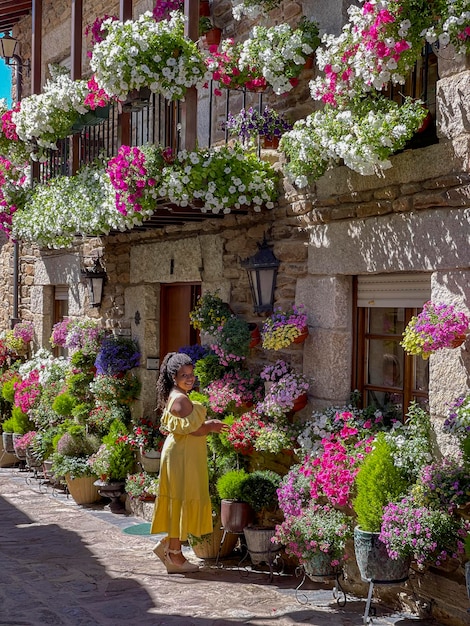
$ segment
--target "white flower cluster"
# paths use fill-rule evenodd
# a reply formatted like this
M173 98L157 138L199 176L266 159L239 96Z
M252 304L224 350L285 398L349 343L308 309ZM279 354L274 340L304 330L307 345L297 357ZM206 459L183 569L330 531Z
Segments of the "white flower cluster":
M311 44L311 38L306 36L302 29L293 29L287 24L283 23L270 28L255 26L252 30L251 37L242 44L239 63L240 70L254 66L258 67L266 80L272 87L274 92L278 95L286 93L292 89L297 84L292 79L297 77L305 64L308 57L314 54L314 49Z
M36 242L38 245L55 248L70 246L78 235L84 236L105 234L112 230L124 231L141 222L142 218L133 214L125 216L116 210L115 201L115 193L108 176L102 168L86 166L75 176L53 178L48 185L38 185L24 211L18 211L13 215L12 236L19 239Z
M327 106L321 111L316 112L294 124L294 129L284 134L281 140L279 149L289 158L284 171L298 187L305 187L309 181L319 178L327 169L343 160L346 166L363 175L379 174L383 170L391 167L389 156L404 146L406 142L418 129L427 113L421 102L408 99L400 106L396 102L383 98L369 98L356 103L351 102L350 109L344 110Z
M103 25L107 33L106 38L94 46L90 64L98 84L107 94L124 101L130 91L148 86L153 93L160 94L170 100L183 99L188 88L193 87L202 87L210 77L204 61L204 57L194 42L184 36L184 15L176 11L171 14L171 19L156 22L151 12L144 13L137 20L124 23L110 19L104 21Z
M252 155L231 151L226 148L215 148L200 152L188 152L184 150L178 153L174 166L163 168L162 181L159 191L161 197L165 197L178 206L186 206L194 200L202 202L202 212L229 213L232 207L238 209L243 206L251 205L253 211L260 211L263 204L267 208L274 208L273 200L276 196L276 181L273 171L263 162Z
M274 8L280 4L282 0L258 0L260 1L252 0L232 0L232 12L234 19L239 20L244 16L248 17L250 19L255 19L264 13L264 11Z
M12 120L16 127L16 131L20 139L29 144L33 143L42 148L48 148L57 149L56 141L70 134L73 124L80 114L86 113L88 109L84 106L84 100L88 92L86 81L74 81L67 75L63 74L57 76L46 83L41 94L34 94L22 99L20 110L12 114Z
M447 14L441 23L435 24L424 31L425 39L431 44L438 42L439 46L444 48L450 44L454 45L455 49L457 55L464 55L468 52L470 44L470 0L450 0L447 4Z

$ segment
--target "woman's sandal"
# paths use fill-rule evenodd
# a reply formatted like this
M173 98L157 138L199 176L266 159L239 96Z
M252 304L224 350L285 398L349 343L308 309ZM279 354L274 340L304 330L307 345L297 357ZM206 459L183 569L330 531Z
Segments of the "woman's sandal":
M165 537L159 541L153 549L154 554L160 559L165 566L166 566L166 553L167 549L166 546L168 542L168 537Z
M176 573L182 573L197 572L200 568L199 566L190 562L186 560L183 564L177 564L170 560L169 554L182 554L181 548L180 550L173 550L167 549L165 552L165 559L164 563L169 574Z

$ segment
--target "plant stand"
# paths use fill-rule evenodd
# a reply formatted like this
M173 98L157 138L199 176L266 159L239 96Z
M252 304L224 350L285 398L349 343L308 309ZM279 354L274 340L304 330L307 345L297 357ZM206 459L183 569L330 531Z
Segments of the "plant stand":
M112 482L108 482L100 480L96 480L93 484L98 488L98 492L100 496L110 499L109 509L112 513L119 514L125 514L126 512L125 506L121 501L121 497L124 491L125 482L121 481Z
M306 592L301 590L307 578L315 582L322 582L330 580L334 580L335 582L332 591L333 598L335 599L338 606L342 608L346 605L347 599L346 593L340 583L340 578L344 580L344 573L342 569L336 569L330 572L322 574L318 573L308 575L304 566L300 566L303 572L303 576L302 580L295 590L295 596L297 601L302 605L311 604Z

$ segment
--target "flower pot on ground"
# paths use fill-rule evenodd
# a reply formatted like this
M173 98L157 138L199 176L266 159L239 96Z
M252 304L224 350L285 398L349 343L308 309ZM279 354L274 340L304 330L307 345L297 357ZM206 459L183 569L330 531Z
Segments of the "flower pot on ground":
M97 488L95 484L96 476L94 475L85 476L74 478L68 473L65 476L68 490L76 504L82 505L83 504L90 504L99 500L100 496Z
M143 501L148 501L155 500L158 487L158 478L146 471L128 475L125 482L125 490L131 499L139 499Z
M272 542L276 530L272 527L258 526L246 526L243 530L250 559L253 565L265 563L271 566L281 549L281 546Z
M224 530L235 533L242 533L245 526L249 525L253 520L254 512L251 506L247 503L243 501L241 494L241 488L248 475L244 470L232 470L219 477L216 484L217 492L221 500L221 522Z
M249 504L252 508L255 514L255 521L257 525L274 527L277 521L278 502L277 493L281 480L281 476L275 472L270 470L257 470L248 474L241 485L240 492L240 499Z
M11 455L15 455L15 451L13 441L13 432L7 432L3 431L2 433L2 437L3 447L6 453Z
M190 544L195 554L199 558L206 559L225 558L229 556L233 551L238 541L237 533L227 533L224 538L224 530L222 527L222 523L219 515L214 521L214 528L213 532L200 538L190 537Z
M145 450L142 448L138 451L137 461L141 466L145 472L152 473L158 473L160 468L160 464L161 452L154 450Z
M0 467L7 467L13 465L17 462L17 458L15 454L7 451L5 448L4 443L5 439L10 440L10 449L13 445L12 438L13 433L2 433L2 438L0 440ZM4 435L8 435L8 438L3 436Z
M384 543L379 538L381 527L384 507L405 493L409 485L402 473L394 464L390 446L385 439L384 433L380 433L375 440L373 448L365 458L357 474L355 482L356 490L356 496L353 501L353 508L357 516L358 525L354 532L354 545L357 562L362 580L370 582L391 583L406 580L410 558L391 558Z

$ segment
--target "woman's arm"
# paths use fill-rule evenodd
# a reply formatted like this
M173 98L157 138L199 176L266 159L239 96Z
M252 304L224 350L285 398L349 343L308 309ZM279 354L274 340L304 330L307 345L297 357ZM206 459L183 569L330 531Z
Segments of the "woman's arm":
M221 421L216 419L211 419L206 421L195 431L189 434L196 436L205 436L211 433L219 433L228 430L228 426Z

